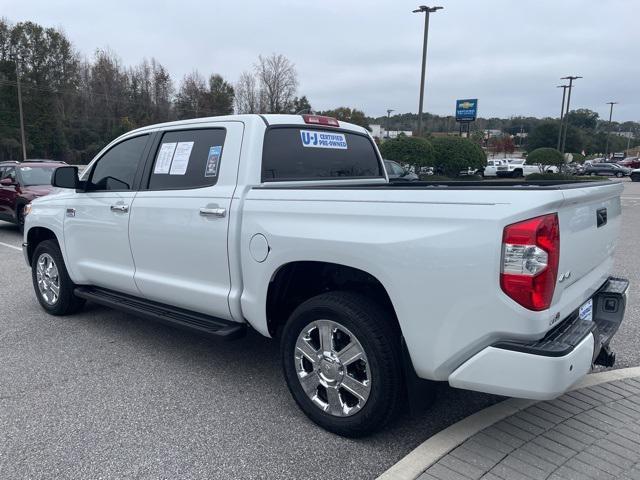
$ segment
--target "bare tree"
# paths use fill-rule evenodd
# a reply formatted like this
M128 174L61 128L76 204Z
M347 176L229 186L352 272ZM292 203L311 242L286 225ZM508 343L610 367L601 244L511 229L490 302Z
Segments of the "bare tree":
M240 76L235 88L235 108L237 113L241 114L256 113L260 113L263 111L260 100L260 94L255 77L250 72L243 72Z
M296 93L298 85L297 73L295 69L295 65L287 59L284 55L278 54L273 54L267 57L259 56L259 60L255 67L257 77L259 81L261 96L264 98L266 113L287 113L291 110Z

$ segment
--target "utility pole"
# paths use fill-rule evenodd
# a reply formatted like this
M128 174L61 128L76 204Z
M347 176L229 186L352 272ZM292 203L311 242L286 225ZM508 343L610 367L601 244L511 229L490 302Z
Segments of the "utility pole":
M415 10L413 10L413 13L424 13L425 15L424 36L422 58L422 65L420 89L417 133L419 137L422 133L422 118L424 94L425 77L426 69L427 47L428 38L429 20L430 14L435 12L438 10L443 9L443 7L429 7L422 5Z
M568 92L564 122L565 125L564 130L562 137L561 151L564 155L565 152L566 138L568 127L568 116L570 105L571 94L574 80L584 78L580 76L568 76L560 78L563 80L569 80Z
M22 152L23 161L26 161L27 157L26 150L26 146L24 125L22 100L20 76L19 61L17 54L15 58L16 68L16 73L17 89L19 109L19 115L21 136Z
M389 130L390 123L390 114L395 110L391 109L387 109L387 134L386 136L388 140L390 137L390 133L389 135L390 129Z
M608 128L605 151L605 159L607 159L608 158L609 148L610 137L612 124L612 116L613 106L619 102L607 102L608 105L610 105L610 111L608 127Z
M560 127L558 135L557 150L560 150L563 129L564 111L565 103L566 91L569 86L567 85L560 85L556 87L558 88L562 88L563 90L562 102L560 120Z

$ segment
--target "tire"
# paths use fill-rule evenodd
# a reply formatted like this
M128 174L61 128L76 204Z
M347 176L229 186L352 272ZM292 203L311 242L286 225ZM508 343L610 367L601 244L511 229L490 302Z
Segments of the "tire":
M622 178L623 176L624 175L620 172L617 172L616 175L617 178Z
M68 274L58 243L52 240L47 240L39 243L34 252L31 263L32 267L32 279L35 292L41 306L50 314L58 316L69 315L78 311L84 305L85 301L75 296L73 292L75 287ZM43 286L39 285L39 276ZM54 289L57 285L57 296Z
M380 429L396 416L403 393L400 342L399 335L389 321L389 313L366 297L350 292L328 292L305 301L293 312L284 327L281 342L281 355L286 382L294 399L305 414L318 425L331 432L348 437L362 437ZM362 350L359 360L340 362L347 349L345 345L349 346L349 352ZM331 354L320 344L321 332L329 332ZM361 397L352 394L349 388L356 385ZM306 391L302 384L301 378L308 378Z
M640 182L640 174L636 175L630 175L631 181L636 182Z
M524 176L522 170L518 169L519 170L514 170L513 175L514 178L520 178Z

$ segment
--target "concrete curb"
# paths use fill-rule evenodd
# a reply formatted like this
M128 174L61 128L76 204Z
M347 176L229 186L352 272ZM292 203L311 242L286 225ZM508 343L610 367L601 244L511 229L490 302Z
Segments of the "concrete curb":
M499 421L533 405L539 401L511 398L480 411L452 425L426 440L389 469L379 476L377 480L414 480L429 467L445 455L472 436ZM628 368L608 371L588 375L570 389L575 390L613 381L640 376L640 367Z

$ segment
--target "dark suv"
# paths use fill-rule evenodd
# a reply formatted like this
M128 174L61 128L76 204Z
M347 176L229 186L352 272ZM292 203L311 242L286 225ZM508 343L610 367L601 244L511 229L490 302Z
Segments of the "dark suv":
M48 194L52 191L51 178L54 170L67 163L48 160L28 160L24 162L9 161L0 163L0 220L8 221L17 224L21 230L24 223L24 216L23 211L25 206L34 199Z
M616 164L602 162L604 163L594 163L585 167L583 175L589 175L593 176L597 175L604 176L614 176L619 178L630 175L631 170Z

